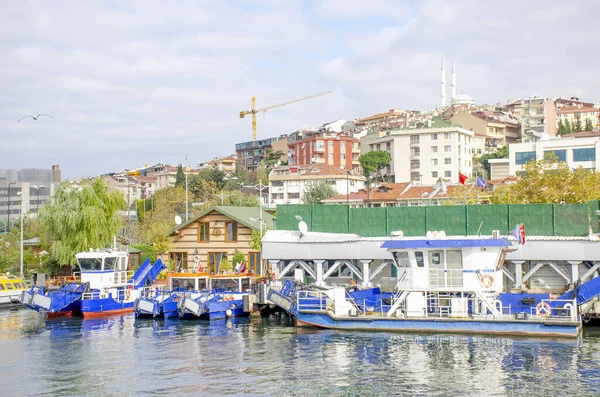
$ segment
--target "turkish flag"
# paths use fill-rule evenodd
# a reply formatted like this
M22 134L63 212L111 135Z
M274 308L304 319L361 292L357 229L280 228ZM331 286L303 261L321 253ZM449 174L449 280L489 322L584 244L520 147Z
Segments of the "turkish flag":
M459 183L464 185L468 178L467 176L459 172Z

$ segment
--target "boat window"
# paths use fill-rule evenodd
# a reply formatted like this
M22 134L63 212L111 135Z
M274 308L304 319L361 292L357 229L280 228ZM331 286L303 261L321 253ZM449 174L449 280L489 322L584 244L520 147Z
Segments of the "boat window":
M13 284L16 290L17 289L22 289L23 287L22 283L18 282L14 283Z
M0 291L4 290L5 288L6 287L2 284L0 284Z
M443 256L442 258L443 252L439 251L433 251L432 253L431 251L430 257L431 265L433 266L437 266L441 265L443 261Z
M202 290L207 288L207 280L205 279L198 279L198 290Z
M116 257L108 257L103 261L105 261L104 266L104 270L111 270L115 269L118 262L118 258Z
M419 251L416 251L415 254L416 261L417 265L417 267L424 267L424 257L423 252Z
M172 278L171 281L171 288L175 290L194 290L195 288L195 280L192 278Z
M13 288L12 284L10 283L6 283L6 286L8 290L12 290Z
M242 291L246 291L250 289L250 279L245 278L241 280L242 287Z
M78 263L82 271L101 271L102 262L102 258L78 258Z
M394 257L398 267L410 267L408 252L404 251L400 251L402 252L394 252Z

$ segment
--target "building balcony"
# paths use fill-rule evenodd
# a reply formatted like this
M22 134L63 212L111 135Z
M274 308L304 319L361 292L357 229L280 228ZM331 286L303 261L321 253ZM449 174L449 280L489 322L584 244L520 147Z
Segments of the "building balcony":
M352 147L352 153L360 153L360 147Z
M360 161L357 159L355 160L354 158L352 161L352 165L360 165Z

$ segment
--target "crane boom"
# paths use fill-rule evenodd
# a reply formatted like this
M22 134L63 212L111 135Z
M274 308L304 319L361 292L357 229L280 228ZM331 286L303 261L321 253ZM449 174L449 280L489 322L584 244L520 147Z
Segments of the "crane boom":
M257 138L256 133L256 113L261 112L265 112L268 110L279 107L298 102L331 93L333 91L327 91L307 96L293 100L273 105L258 109L256 109L256 98L257 97L253 96L251 102L251 109L246 111L241 111L239 114L240 118L243 118L247 115L252 114L252 138L254 142Z

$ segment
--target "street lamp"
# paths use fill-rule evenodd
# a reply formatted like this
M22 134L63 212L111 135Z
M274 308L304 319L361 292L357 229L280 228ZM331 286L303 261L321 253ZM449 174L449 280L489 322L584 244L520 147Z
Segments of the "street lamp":
M22 193L21 191L16 194L21 197L20 224L20 240L21 238L20 245L20 277L23 281L24 279L24 259L24 251L23 247L24 243L23 242L24 238L23 225L23 200Z
M269 188L263 184L261 180L260 179L258 185L253 185L247 186L259 190L259 216L260 232L259 230L261 241L262 239L262 233L263 229L262 226L263 222L262 213L262 199L263 195L262 192L265 188Z
M33 188L36 189L37 199L36 197L37 202L36 207L36 215L39 211L39 207L40 203L39 198L40 190L44 188L45 187L44 185L40 185L39 187L34 185Z
M8 192L8 203L7 218L7 222L6 229L7 233L10 232L10 209L11 199L10 186L12 185L16 185L16 182L7 182Z
M224 192L219 193L221 194L215 194L211 195L220 198L221 202L221 206L224 206L224 200L226 197L230 197L234 195L230 194L224 194Z

